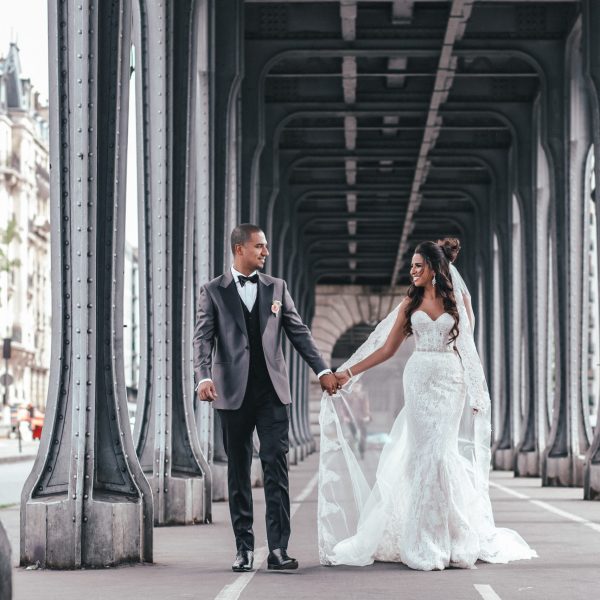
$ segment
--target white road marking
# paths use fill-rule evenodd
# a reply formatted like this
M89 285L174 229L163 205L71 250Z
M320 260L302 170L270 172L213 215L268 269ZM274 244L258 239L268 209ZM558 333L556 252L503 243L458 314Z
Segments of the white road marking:
M245 588L250 582L256 571L251 571L240 575L230 584L224 586L214 600L237 600ZM254 559L256 569L264 562L268 555L268 551L266 547L261 547L255 551L255 555Z
M474 584L474 587L476 590L484 600L501 600L501 599L491 586L486 584Z
M257 571L266 559L268 555L268 549L264 546L255 550L254 562L255 570L240 575L231 583L224 586L215 598L215 600L238 600L243 591L250 582ZM290 519L294 516L301 504L312 492L318 481L318 471L311 479L293 502L291 506Z
M318 481L319 474L317 471L305 487L297 497L292 504L291 509L291 517L293 517L295 513L300 506L302 502L306 500L316 485Z
M595 531L600 533L600 524L592 522L584 518L556 507L546 502L534 499L526 495L494 482L490 482L490 485L510 495L527 501L547 511L555 514L564 518L581 524Z

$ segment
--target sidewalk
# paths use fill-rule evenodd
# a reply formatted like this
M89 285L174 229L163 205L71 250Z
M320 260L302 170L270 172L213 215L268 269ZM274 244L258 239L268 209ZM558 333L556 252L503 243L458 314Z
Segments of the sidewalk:
M22 461L31 460L36 457L39 447L39 440L27 441L21 441L21 452L19 452L19 443L18 439L0 438L0 464L12 463Z

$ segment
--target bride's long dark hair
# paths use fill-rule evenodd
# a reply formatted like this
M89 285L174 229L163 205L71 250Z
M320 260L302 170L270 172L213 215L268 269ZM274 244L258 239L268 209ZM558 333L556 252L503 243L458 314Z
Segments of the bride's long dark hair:
M457 257L451 255L451 248L442 244L428 241L419 244L413 253L421 255L435 274L436 286L435 284L436 295L442 299L445 312L451 315L455 321L452 329L449 344L455 341L459 333L459 316L449 269L450 261ZM411 322L411 316L420 306L422 302L425 288L411 283L407 293L409 301L405 311L406 319L404 327L404 333L406 337L413 334Z

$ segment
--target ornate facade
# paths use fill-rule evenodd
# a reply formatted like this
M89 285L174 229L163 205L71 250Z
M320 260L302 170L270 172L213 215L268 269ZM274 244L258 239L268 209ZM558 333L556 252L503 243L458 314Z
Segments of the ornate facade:
M13 381L8 390L9 403L31 403L42 408L46 401L50 355L51 325L50 260L48 107L40 103L39 96L29 79L22 77L18 46L11 43L7 56L0 59L0 233L1 239L0 268L0 337L12 339L9 368Z

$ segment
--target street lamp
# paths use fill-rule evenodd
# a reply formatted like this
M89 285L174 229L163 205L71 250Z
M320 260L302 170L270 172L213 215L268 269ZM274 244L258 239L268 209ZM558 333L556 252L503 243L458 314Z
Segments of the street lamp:
M8 390L12 380L8 372L8 367L11 356L11 346L12 338L4 338L3 343L2 357L4 360L5 365L4 374L0 377L0 381L4 387L3 402L3 406L7 406L9 397Z

